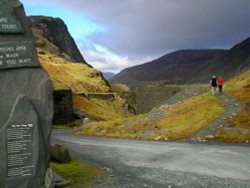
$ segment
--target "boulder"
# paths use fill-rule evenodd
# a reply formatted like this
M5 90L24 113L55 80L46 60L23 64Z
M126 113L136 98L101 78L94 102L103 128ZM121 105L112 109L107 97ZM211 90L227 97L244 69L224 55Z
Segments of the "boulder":
M159 130L160 129L156 126L153 126L145 128L140 132L140 135L145 136L146 136L157 133Z
M51 144L50 146L50 150L49 150L50 152L51 160L59 163L66 163L71 161L71 158L68 150L66 146L61 144Z

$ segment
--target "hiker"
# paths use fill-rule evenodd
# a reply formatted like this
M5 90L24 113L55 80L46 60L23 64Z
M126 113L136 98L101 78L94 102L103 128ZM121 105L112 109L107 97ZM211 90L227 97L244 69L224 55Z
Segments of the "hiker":
M210 81L211 89L212 94L215 95L217 86L217 81L216 76L213 76Z
M220 76L217 81L217 83L219 90L220 95L222 92L224 81L222 77Z

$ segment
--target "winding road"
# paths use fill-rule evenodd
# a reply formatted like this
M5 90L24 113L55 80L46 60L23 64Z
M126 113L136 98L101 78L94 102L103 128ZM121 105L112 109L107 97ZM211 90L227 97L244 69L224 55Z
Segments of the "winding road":
M95 187L127 188L131 187L140 188L150 187L157 188L173 188L177 187L188 188L198 188L202 187L211 188L250 188L250 150L249 145L240 145L192 143L178 142L148 141L144 141L125 139L102 138L73 135L70 130L53 130L52 137L52 143L64 143L69 149L72 155L80 159L87 161L100 167L111 174L112 174L108 181L103 184Z

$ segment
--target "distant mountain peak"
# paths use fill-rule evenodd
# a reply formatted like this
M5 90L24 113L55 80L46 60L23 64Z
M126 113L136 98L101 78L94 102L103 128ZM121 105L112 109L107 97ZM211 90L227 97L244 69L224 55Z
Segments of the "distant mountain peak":
M104 78L108 80L115 76L115 73L111 72L103 72L103 74Z

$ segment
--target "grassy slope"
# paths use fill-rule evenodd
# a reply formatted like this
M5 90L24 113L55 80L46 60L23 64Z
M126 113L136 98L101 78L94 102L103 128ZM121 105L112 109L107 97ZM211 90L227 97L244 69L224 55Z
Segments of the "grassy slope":
M71 88L74 93L102 93L109 92L110 88L106 85L104 81L100 75L100 72L84 64L80 63L71 63L60 57L52 54L49 52L38 49L39 53L39 59L42 65L47 71L52 81L54 88L56 89Z
M232 119L228 120L230 127L235 128L242 128L250 131L250 71L247 72L233 79L226 84L226 92L232 96L237 98L240 99L243 105L245 110L241 113L233 117ZM237 133L226 133L222 130L224 129L219 129L216 136L218 139L223 140L229 142L243 142L247 140L250 140L250 134L246 134L244 135Z
M106 85L104 81L101 77L99 71L91 68L86 65L82 64L70 63L59 57L51 55L48 51L46 55L39 55L39 58L42 65L48 72L52 81L54 88L57 89L70 88L75 95L73 97L73 103L75 107L98 120L114 119L114 118L126 116L130 114L122 107L122 102L119 97L118 97L113 100L89 99L82 97L78 96L77 93L93 93L104 94L110 92L110 88ZM49 58L50 62L47 62Z
M123 84L112 84L111 86L113 91L126 100L132 107L136 109L136 97L135 95L129 87Z
M116 119L116 120L105 122L93 123L88 126L87 129L77 131L78 134L86 134L100 136L125 137L131 138L152 139L158 137L161 139L171 139L171 140L184 138L190 136L201 128L206 126L218 116L223 110L216 98L208 94L204 94L184 101L171 106L166 105L161 107L150 113L131 118ZM150 134L142 134L143 130L150 128L150 127L158 129ZM96 132L97 127L101 131Z
M73 103L75 107L82 111L87 112L88 115L95 118L98 121L104 121L113 120L117 118L125 117L131 115L127 112L123 113L122 107L120 105L119 99L116 99L112 101L107 100L93 99L89 100L83 97L76 95L74 95L73 98Z
M89 115L97 120L104 120L111 119L128 116L130 114L122 107L122 103L119 98L113 100L89 99L82 97L78 96L77 93L93 93L104 94L110 92L110 88L106 85L104 81L101 77L99 71L89 67L84 64L79 64L67 62L65 59L59 57L48 52L44 52L38 56L41 63L44 68L48 73L52 81L54 89L71 89L74 94L73 97L73 103L75 107Z

